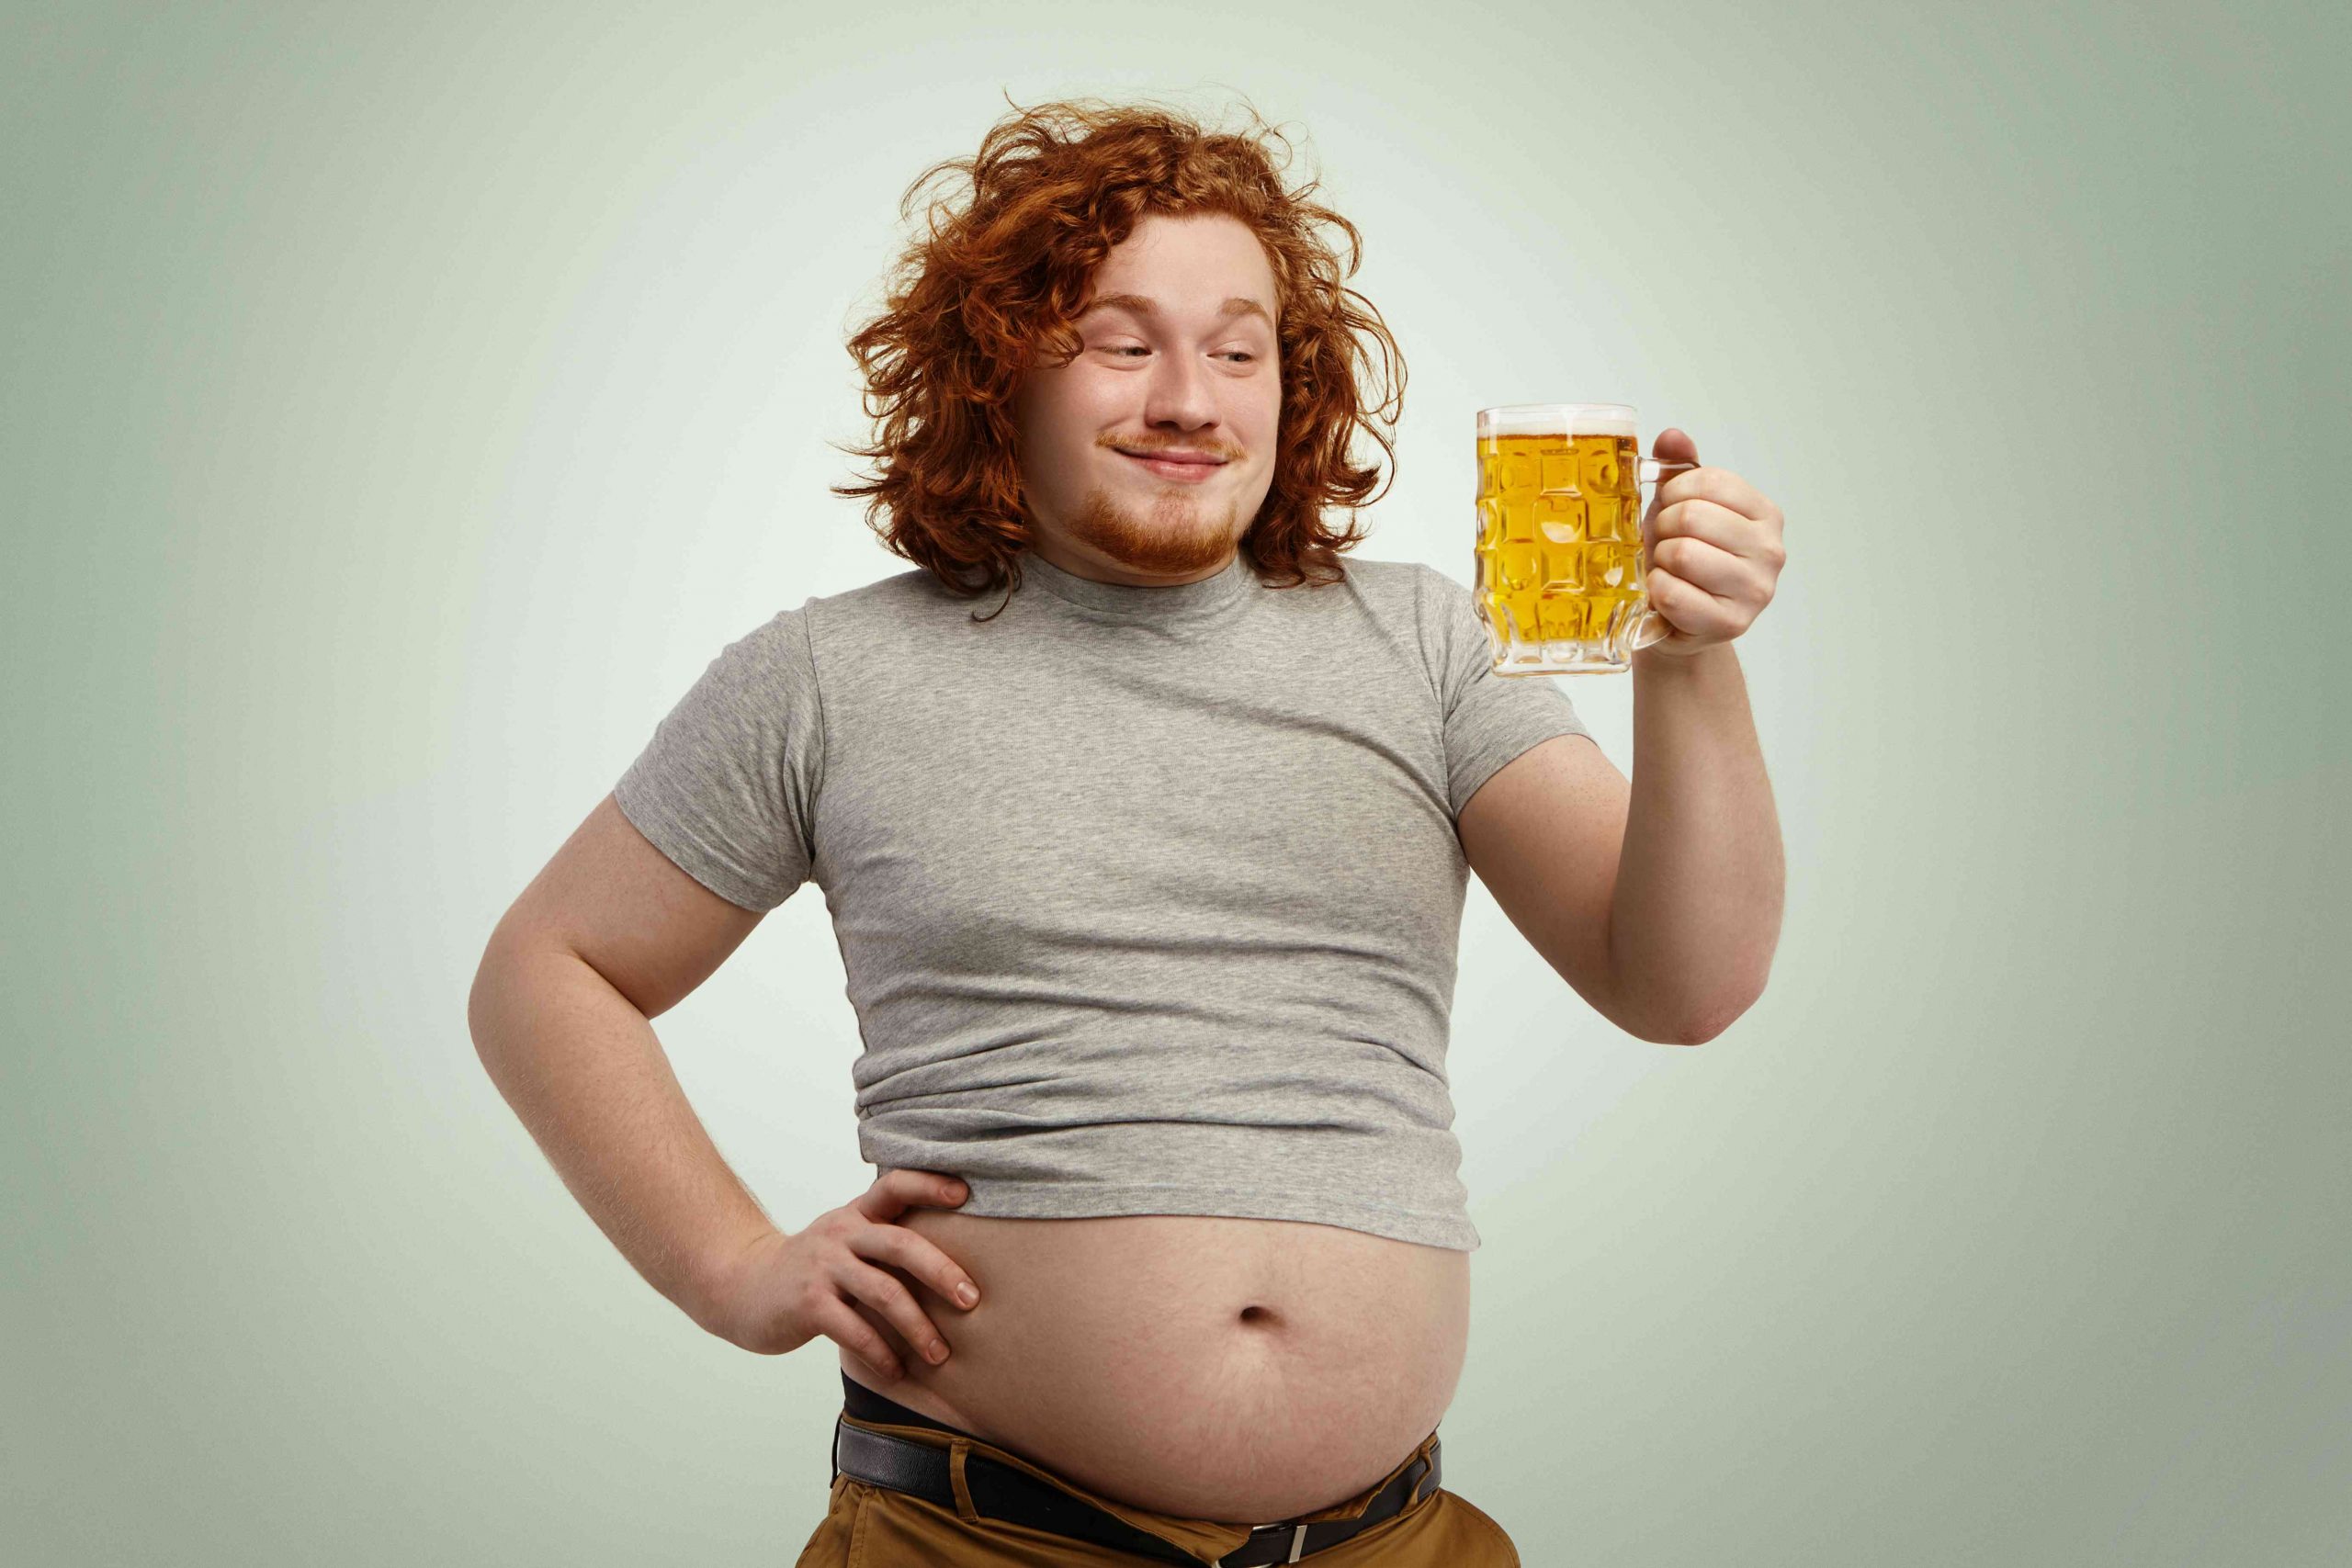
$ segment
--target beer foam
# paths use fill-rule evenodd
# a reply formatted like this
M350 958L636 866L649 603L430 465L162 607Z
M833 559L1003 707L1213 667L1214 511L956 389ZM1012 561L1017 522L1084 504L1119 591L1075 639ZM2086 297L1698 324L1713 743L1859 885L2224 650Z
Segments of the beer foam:
M1630 405L1566 403L1506 405L1478 411L1478 432L1483 436L1522 434L1582 434L1636 436L1636 410Z

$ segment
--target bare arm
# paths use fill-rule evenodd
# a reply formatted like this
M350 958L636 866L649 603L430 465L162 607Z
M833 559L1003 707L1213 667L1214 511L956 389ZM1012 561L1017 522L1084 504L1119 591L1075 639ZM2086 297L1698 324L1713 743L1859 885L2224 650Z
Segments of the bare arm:
M647 840L607 795L517 900L492 933L469 1001L469 1026L481 1061L575 1198L646 1280L708 1332L759 1354L785 1354L821 1334L860 1357L883 1379L897 1377L910 1350L944 1358L945 1340L906 1281L918 1280L967 1312L979 1302L972 1276L930 1240L895 1222L910 1208L957 1206L969 1193L951 1174L887 1168L862 1195L790 1234L775 1224L721 1157L687 1101L649 1021L693 991L740 945L763 917L707 889Z
M722 1265L776 1228L723 1159L690 1105L647 1018L589 963L560 946L492 943L474 985L468 1013L478 1053L501 1093L526 1127L570 1191L645 1280L700 1325L715 1332L711 1301Z
M1685 657L1634 654L1634 770L1611 916L1610 939L1620 989L1626 994L1671 998L1675 1013L1698 1020L1696 1039L1713 1038L1749 1008L1766 987L1783 918L1784 870L1780 826L1737 655L1727 643Z
M1597 1011L1638 1038L1659 1043L1695 1044L1715 1037L1762 992L1781 926L1783 874L1778 820L1736 657L1726 649L1658 664L1647 651L1634 655L1635 777L1630 784L1588 736L1560 736L1540 742L1497 772L1463 807L1457 828L1468 861L1516 928Z
M705 889L647 841L607 796L507 911L490 939L469 999L469 1030L484 1067L578 1201L648 1283L709 1329L720 1268L776 1227L726 1164L686 1100L650 1021L695 989L745 939L762 918Z

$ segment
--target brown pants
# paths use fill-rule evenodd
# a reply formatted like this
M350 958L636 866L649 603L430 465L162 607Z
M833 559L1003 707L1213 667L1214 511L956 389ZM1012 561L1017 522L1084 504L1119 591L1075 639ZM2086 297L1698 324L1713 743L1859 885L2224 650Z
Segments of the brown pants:
M1027 1460L954 1429L864 1420L843 1412L848 1423L949 1450L958 1498L953 1508L840 1473L832 1483L828 1511L797 1561L796 1568L909 1568L935 1563L962 1568L1130 1568L1147 1557L985 1517L975 1511L960 1481L964 1458L974 1454L1016 1468L1166 1540L1208 1565L1249 1538L1248 1527L1150 1512L1105 1499ZM1300 1559L1322 1568L1520 1568L1520 1557L1502 1528L1467 1501L1441 1486L1390 1517L1346 1540ZM1434 1430L1386 1476L1346 1501L1302 1517L1307 1521L1360 1517L1372 1499L1436 1440Z

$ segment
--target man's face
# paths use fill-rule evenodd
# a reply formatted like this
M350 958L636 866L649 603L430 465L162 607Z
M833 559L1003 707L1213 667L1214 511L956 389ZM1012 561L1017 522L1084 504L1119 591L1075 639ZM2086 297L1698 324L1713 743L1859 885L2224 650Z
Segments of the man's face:
M1270 491L1281 407L1275 282L1262 248L1244 223L1225 215L1153 216L1142 219L1091 277L1087 305L1074 324L1084 347L1067 366L1039 365L1025 375L1012 402L1033 549L1050 563L1080 576L1128 584L1166 585L1203 579L1223 569ZM1165 473L1123 450L1152 452L1185 450L1224 461Z

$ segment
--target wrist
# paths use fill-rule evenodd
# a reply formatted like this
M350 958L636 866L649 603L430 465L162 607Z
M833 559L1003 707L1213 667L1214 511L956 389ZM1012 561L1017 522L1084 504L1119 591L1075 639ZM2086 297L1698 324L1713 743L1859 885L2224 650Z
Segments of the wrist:
M723 1337L730 1337L728 1327L741 1276L772 1244L783 1241L786 1233L771 1224L745 1233L738 1233L706 1252L691 1276L689 1302L682 1303L698 1325Z
M1666 644L1660 643L1637 650L1632 657L1631 665L1635 671L1669 675L1690 676L1712 671L1736 660L1732 643L1727 641L1707 645L1692 652L1665 652Z

